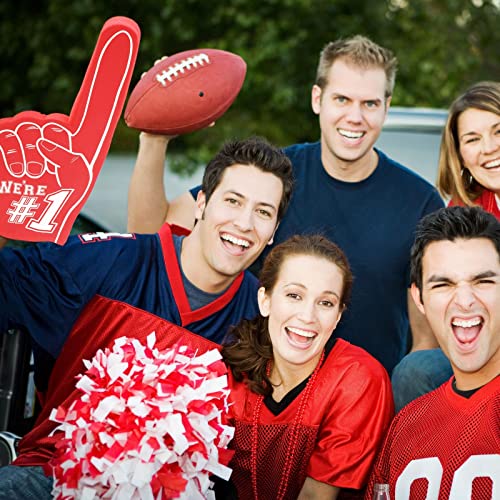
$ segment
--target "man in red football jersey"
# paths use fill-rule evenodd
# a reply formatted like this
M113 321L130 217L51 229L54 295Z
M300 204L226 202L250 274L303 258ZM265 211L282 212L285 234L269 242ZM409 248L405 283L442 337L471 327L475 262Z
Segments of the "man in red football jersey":
M399 500L412 498L421 499L480 500L500 497L500 316L500 222L493 216L476 207L454 207L441 210L424 218L417 229L411 263L412 295L418 308L425 314L442 349L451 362L454 376L442 386L410 403L394 419L372 474L366 498L371 500L375 484L389 484L391 497Z

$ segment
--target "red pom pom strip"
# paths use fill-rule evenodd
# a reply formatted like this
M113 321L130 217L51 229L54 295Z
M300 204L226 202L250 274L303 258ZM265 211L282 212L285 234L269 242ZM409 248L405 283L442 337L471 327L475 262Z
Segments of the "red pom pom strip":
M154 500L172 498L193 499L214 498L209 477L212 473L227 480L231 472L227 465L233 453L226 449L235 431L228 424L228 395L227 370L218 351L214 349L199 355L187 346L178 345L161 351L154 347L156 339L154 332L148 336L146 346L137 340L123 337L116 340L112 349L99 350L91 361L84 360L86 372L80 376L76 386L81 394L67 409L62 406L52 411L51 419L61 424L54 431L62 434L52 463L54 474L54 497L58 499L77 498L88 500L97 498Z

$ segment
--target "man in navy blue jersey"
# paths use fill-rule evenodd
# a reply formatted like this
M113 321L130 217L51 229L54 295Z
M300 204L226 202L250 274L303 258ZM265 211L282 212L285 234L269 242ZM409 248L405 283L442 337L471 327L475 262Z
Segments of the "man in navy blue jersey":
M285 152L292 161L296 183L289 210L278 228L275 238L276 244L297 233L321 232L338 244L348 256L355 279L351 306L344 316L336 331L338 336L364 348L381 362L390 374L394 369L393 382L396 405L400 406L413 398L434 388L451 376L451 367L441 351L424 317L415 307L409 293L409 260L416 224L423 216L443 206L443 202L435 189L418 175L392 160L374 146L382 128L390 103L395 81L396 61L391 52L362 36L328 43L322 51L311 96L312 110L318 115L321 133L320 140L315 143L297 144L285 148ZM166 219L191 228L193 223L189 208L193 206L197 188L168 203L162 188L164 157L169 138L142 133L136 166L129 193L129 229L154 230ZM397 367L407 351L409 325L412 332L412 353ZM407 369L413 373L409 386L403 383Z
M138 234L93 233L71 238L66 245L40 244L23 250L3 249L0 254L0 333L17 327L31 336L34 350L37 388L44 396L41 413L33 430L19 443L19 455L14 465L0 469L0 499L6 491L9 499L26 498L50 498L51 484L49 463L57 438L48 436L56 425L48 419L51 409L72 402L75 391L75 376L84 371L83 359L91 359L97 350L112 346L115 339L124 335L143 339L154 330L159 340L157 347L162 348L162 333L172 324L179 325L216 343L220 343L231 325L257 314L257 281L252 274L244 271L273 239L276 228L286 209L290 198L293 181L290 161L282 152L258 137L246 140L227 143L208 165L193 210L197 223L187 236L177 236L175 227L165 224L157 234L144 235Z

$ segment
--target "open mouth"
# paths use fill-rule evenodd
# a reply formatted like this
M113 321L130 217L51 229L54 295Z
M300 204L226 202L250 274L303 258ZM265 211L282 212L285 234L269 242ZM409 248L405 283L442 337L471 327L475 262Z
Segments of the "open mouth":
M233 235L226 233L221 233L220 237L223 244L231 253L239 255L245 253L252 245L247 239L238 238Z
M340 135L346 139L355 141L361 139L365 134L365 132L361 131L353 131L345 129L339 129L341 128L337 129L337 130Z
M475 347L475 343L479 336L484 322L481 317L477 316L477 317L467 319L457 318L452 318L451 324L454 336L460 348L464 350L471 350Z
M482 165L484 167L482 168L490 169L494 169L500 167L500 158L496 158L496 159L486 162Z
M287 336L289 340L292 345L303 349L309 347L317 336L317 333L310 330L306 330L293 327L286 327L285 329Z

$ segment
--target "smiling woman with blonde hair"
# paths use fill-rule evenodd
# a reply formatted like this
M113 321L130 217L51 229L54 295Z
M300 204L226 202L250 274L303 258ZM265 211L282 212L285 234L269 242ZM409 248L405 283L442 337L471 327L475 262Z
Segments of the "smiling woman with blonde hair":
M450 205L479 205L500 219L500 82L486 81L474 84L452 103L443 135L441 146L437 187L442 195L450 198Z

